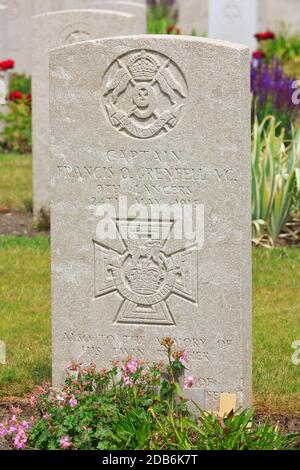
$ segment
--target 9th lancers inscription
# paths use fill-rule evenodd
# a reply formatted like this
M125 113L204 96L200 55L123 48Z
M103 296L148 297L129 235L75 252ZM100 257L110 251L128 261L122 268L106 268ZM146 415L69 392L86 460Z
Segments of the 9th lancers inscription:
M219 393L237 393L239 406L251 405L251 261L250 184L249 151L249 49L193 37L158 37L146 36L103 39L68 46L52 51L50 55L51 185L53 190L52 217L53 341L53 379L55 386L62 382L66 363L73 360L87 364L93 361L100 367L108 366L113 359L120 359L129 354L150 361L162 360L161 337L171 336L179 347L186 348L190 356L188 373L196 376L199 401L205 391L207 408L218 408Z

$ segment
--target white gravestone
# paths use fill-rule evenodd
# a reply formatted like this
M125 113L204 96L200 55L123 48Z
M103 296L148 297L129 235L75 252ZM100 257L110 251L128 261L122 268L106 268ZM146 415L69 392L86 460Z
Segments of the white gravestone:
M5 365L6 363L6 346L5 342L1 341L0 342L0 365Z
M67 2L66 5L72 5L72 8L89 8L110 10L115 11L119 11L127 13L134 15L136 20L131 34L145 34L147 31L147 11L145 2L141 2L128 0L64 0Z
M259 0L259 30L262 31L269 29L277 31L281 29L283 25L285 30L286 28L290 34L300 33L300 0L285 0L284 2L281 0Z
M6 59L6 9L6 5L0 1L0 61Z
M4 105L6 104L6 100L7 90L5 79L3 77L2 78L0 73L0 75L0 105ZM1 113L2 111L2 110L0 111Z
M172 36L136 36L90 41L54 50L50 54L51 185L53 191L51 211L53 340L53 383L58 386L63 380L65 365L72 360L87 364L94 362L100 367L108 367L112 359L121 359L129 355L149 361L164 359L161 337L173 336L178 347L189 349L190 357L188 375L196 376L199 401L204 391L207 408L218 409L220 392L237 393L239 406L251 406L251 226L250 183L250 114L249 51L247 47L199 38ZM192 227L194 218L200 223Z
M181 30L183 34L187 34L196 33L197 36L199 36L207 34L208 28L208 8L209 10L208 0L177 0L178 19L178 23Z
M7 9L6 14L6 25L7 29L6 36L6 47L7 55L15 61L15 71L30 75L32 70L32 16L42 13L45 13L54 9L59 10L63 9L65 0L6 0Z
M33 18L33 74L32 83L33 105L33 198L34 214L37 219L40 215L42 210L47 213L50 208L50 193L49 154L49 53L51 49L67 44L108 36L129 34L133 27L134 17L128 14L117 12L110 12L102 10L70 10L72 11L55 12Z
M247 45L253 51L256 47L256 41L254 36L257 31L257 0L209 0L209 32L208 37L216 39L220 39L236 43Z

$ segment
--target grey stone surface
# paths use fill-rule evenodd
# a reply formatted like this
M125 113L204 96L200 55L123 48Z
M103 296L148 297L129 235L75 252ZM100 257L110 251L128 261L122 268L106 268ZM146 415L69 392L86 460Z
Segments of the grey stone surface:
M212 38L225 40L246 45L253 51L256 47L256 40L254 36L257 31L257 0L228 0L209 0L209 27L208 36Z
M35 217L39 217L41 210L49 211L50 205L50 199L49 150L49 51L53 48L76 42L108 36L130 34L134 26L135 18L130 14L100 10L77 10L71 11L54 12L44 15L40 15L33 18L33 69L32 84L33 106L33 201Z
M6 58L6 5L2 3L1 4L1 0L0 1L0 60L2 60Z
M6 30L5 45L6 55L15 60L15 71L22 73L31 74L32 68L32 25L31 27L32 17L37 14L44 13L53 10L60 10L64 8L64 0L3 0L3 4L6 4L6 17L5 21L6 25Z
M100 367L110 366L110 360L123 358L129 354L147 360L164 359L160 339L166 336L173 337L179 347L189 349L190 357L188 374L197 378L196 388L204 389L206 406L217 409L220 392L237 393L239 405L249 406L251 401L251 259L249 49L244 47L201 38L166 36L138 36L123 38L110 38L73 45L52 51L50 57L51 185L52 189L51 229L52 247L53 382L56 386L63 381L65 365L72 359L88 364L94 362ZM143 204L148 211L160 204L177 204L181 209L192 203L192 215L204 207L204 241L195 251L185 237L169 240L161 228L174 229L173 225L164 214L157 216L142 213L141 220L132 222L133 211L120 213L118 207L126 199L130 209L133 204ZM117 210L109 229L118 228L119 237L106 241L100 231L104 209ZM125 239L125 227L130 227L131 236Z
M259 28L261 31L267 29L273 29L277 31L281 28L284 23L286 29L287 29L292 33L300 33L300 4L299 0L285 0L284 2L281 0L259 0L258 11L259 9Z
M272 29L279 30L283 23L292 32L300 32L300 5L299 0L271 0L257 0L258 19L257 20L257 30L262 31L266 29ZM194 28L198 36L208 32L209 13L209 0L177 0L179 16L179 25L184 33L189 34ZM247 5L249 1L243 0L243 4ZM227 0L230 2L233 0Z
M209 0L177 0L177 5L179 17L179 26L184 34L191 34L194 30L198 36L201 36L208 32L208 20Z
M130 32L132 34L144 34L146 31L146 11L145 2L141 0L58 0L0 0L0 5L6 6L5 21L5 39L4 36L4 28L0 28L0 56L1 54L1 44L4 54L14 59L16 64L15 71L31 75L32 71L32 17L37 15L55 11L69 10L78 8L114 10L136 15L136 19ZM0 12L0 27L2 24L2 15Z
M88 8L103 9L108 10L119 11L131 14L135 16L136 21L134 26L134 30L131 31L131 34L145 34L147 31L147 14L146 3L141 1L135 0L136 1L128 0L65 0L67 7L78 8Z

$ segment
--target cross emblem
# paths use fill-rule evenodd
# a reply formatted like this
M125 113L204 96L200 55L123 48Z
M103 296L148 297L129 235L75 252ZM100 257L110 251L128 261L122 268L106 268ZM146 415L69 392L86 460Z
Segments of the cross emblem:
M94 240L95 279L95 298L98 299L114 292L123 299L114 321L121 324L167 325L175 327L176 323L169 307L168 300L171 295L175 295L195 304L197 303L198 282L197 277L198 257L197 250L192 247L182 249L174 253L167 255L164 250L169 235L173 227L173 222L142 222L117 221L116 225L118 234L123 246L123 250L119 252L98 241ZM130 236L124 237L125 230Z

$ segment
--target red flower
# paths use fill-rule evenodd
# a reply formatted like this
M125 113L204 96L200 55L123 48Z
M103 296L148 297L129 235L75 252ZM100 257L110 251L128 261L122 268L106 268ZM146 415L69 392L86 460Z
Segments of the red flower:
M178 27L174 24L167 26L167 34L173 34L180 35L181 33L181 31L179 27Z
M23 95L21 91L14 91L10 93L9 98L10 101L14 101L14 102L18 100L22 100L23 99Z
M32 94L31 93L26 95L26 100L31 101L32 99Z
M4 61L1 61L0 64L0 69L1 71L5 71L11 69L13 69L15 65L15 63L12 59L8 59Z
M261 50L257 50L253 52L252 55L253 59L259 60L264 58L265 56L265 55Z
M276 37L275 33L274 33L270 31L265 31L267 32L259 33L255 34L255 38L259 41L269 40L273 40L277 38Z

